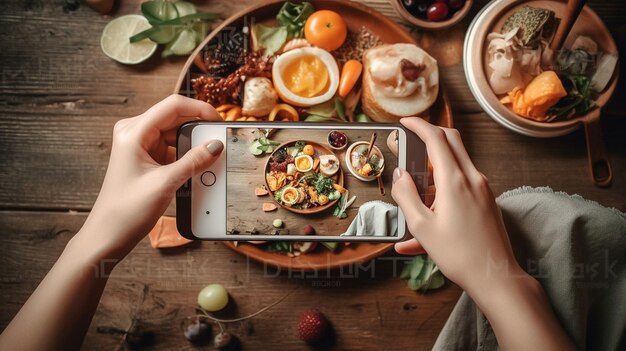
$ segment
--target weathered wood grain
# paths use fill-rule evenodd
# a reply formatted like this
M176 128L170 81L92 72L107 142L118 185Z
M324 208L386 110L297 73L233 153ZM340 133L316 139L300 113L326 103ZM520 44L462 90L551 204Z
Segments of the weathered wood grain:
M346 350L381 349L391 350L430 349L461 291L453 285L426 295L410 291L397 276L406 258L386 256L365 264L330 272L305 273L280 271L249 261L218 243L206 242L168 251L153 250L145 238L114 271L110 278L85 342L84 349L111 350L118 344L119 336L97 333L97 327L127 328L133 317L139 318L142 326L156 334L155 350L193 349L183 337L180 327L186 316L193 315L197 294L204 285L217 282L227 287L236 305L225 318L250 314L290 292L290 296L274 308L247 323L226 326L241 337L246 349L257 350L284 348L291 350L308 349L296 336L296 323L300 312L307 308L316 307L323 311L333 323L338 336L337 349ZM87 216L82 213L14 212L0 212L0 319L0 328L5 327L60 254L66 243L81 226Z

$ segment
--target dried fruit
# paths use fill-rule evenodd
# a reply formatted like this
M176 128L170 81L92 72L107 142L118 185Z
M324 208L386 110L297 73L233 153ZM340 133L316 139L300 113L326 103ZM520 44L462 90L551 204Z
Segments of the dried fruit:
M195 345L203 345L207 343L211 338L212 332L211 326L207 323L198 319L196 319L185 328L184 333L185 338Z
M238 339L233 335L227 332L223 331L215 336L214 341L214 347L221 351L225 351L240 350Z
M298 323L298 335L300 339L306 342L313 343L322 340L327 334L329 330L329 323L325 316L317 309L311 309L303 312Z

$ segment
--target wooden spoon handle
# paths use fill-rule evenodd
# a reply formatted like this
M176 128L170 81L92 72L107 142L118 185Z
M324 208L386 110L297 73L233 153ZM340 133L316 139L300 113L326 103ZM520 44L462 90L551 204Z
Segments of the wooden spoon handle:
M371 138L369 142L369 144L366 155L366 160L368 160L372 150L375 142L377 138L377 134L375 131L373 134L372 132Z
M598 107L595 113L584 120L585 128L585 132L587 148L588 165L592 179L595 185L599 187L608 187L612 181L612 169L608 157L605 144L602 136L602 132L600 122L600 110Z
M383 196L387 195L386 194L385 188L383 183L381 174L378 174L377 176L377 180L380 193Z
M561 49L565 41L581 11L585 4L586 0L568 0L567 7L563 17L560 22L554 37L549 47L555 52Z

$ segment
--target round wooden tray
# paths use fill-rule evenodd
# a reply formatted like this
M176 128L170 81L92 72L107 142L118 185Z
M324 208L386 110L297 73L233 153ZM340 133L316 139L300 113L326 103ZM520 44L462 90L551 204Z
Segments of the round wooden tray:
M338 200L329 201L326 205L313 207L304 209L300 209L287 206L276 200L274 196L275 192L271 191L267 180L266 174L269 173L269 161L276 151L282 148L293 146L298 140L293 140L279 145L273 153L268 158L264 168L264 176L267 188L276 203L283 208L289 211L300 214L310 214L322 212L330 208L336 204ZM323 155L336 155L330 149L315 141L303 140L307 144L312 145L316 153L316 157ZM334 176L330 178L335 180L336 183L342 186L344 185L344 180L343 169L340 167L338 172Z
M363 263L383 254L392 248L394 244L386 243L361 243L339 248L336 252L319 249L314 252L301 255L293 258L283 254L265 251L258 245L243 243L236 245L231 242L225 242L226 246L252 259L272 267L293 271L307 271L335 269L346 265ZM417 44L417 40L400 26L382 14L364 5L350 1L324 0L309 0L314 6L316 10L323 9L332 10L341 14L351 32L358 31L363 25L379 37L383 43L410 43ZM254 5L237 13L226 20L212 32L206 38L190 56L182 70L175 88L175 93L193 97L190 81L194 76L203 73L193 65L194 59L209 42L217 37L221 31L239 27L249 23L252 19L256 21L269 22L273 19L284 2L283 0L273 0ZM428 112L428 116L422 116L434 124L447 127L452 127L452 113L443 89L440 84L438 98Z

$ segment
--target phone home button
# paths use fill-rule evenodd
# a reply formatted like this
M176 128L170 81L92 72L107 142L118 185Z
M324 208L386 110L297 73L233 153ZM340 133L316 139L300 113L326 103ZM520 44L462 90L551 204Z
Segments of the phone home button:
M202 184L208 187L209 187L215 184L216 180L216 177L214 173L210 171L207 171L202 174L200 179Z

